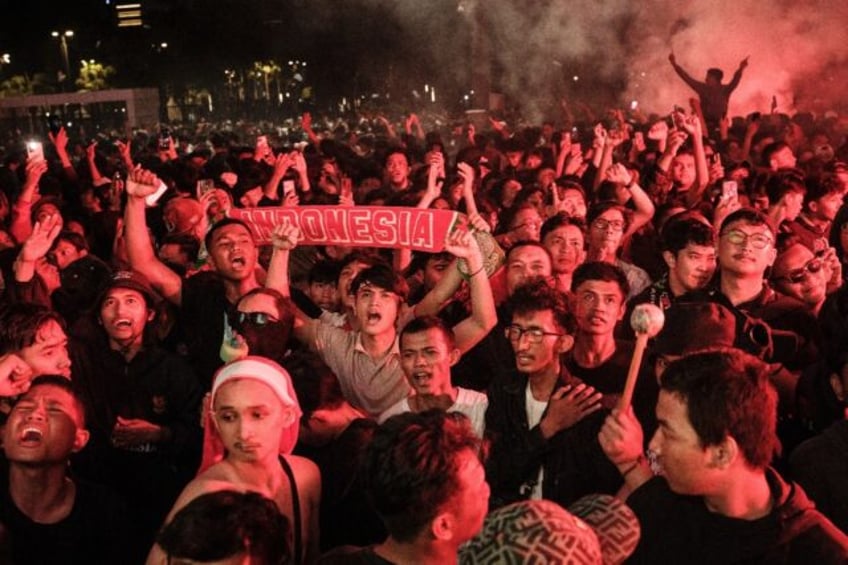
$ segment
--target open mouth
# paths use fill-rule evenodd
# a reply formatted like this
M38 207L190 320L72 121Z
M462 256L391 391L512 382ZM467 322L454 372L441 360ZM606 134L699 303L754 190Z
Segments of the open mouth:
M115 320L114 326L117 328L130 328L132 325L130 320L126 319L120 319L116 321Z
M382 315L380 313L374 312L369 312L367 315L367 321L370 323L374 323L378 322L382 319Z
M238 256L240 257L234 257L231 262L233 266L234 267L241 268L245 266L246 266L246 261L244 257Z
M43 433L40 429L33 427L27 427L22 430L19 438L21 443L25 444L36 445L40 443L43 438Z

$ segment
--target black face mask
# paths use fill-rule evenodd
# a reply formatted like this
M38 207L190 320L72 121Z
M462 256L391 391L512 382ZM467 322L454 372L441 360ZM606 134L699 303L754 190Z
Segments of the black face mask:
M292 326L279 321L272 321L266 317L258 320L259 316L248 315L231 326L245 339L249 347L249 354L265 357L279 363L283 358L288 348L287 344L290 332Z

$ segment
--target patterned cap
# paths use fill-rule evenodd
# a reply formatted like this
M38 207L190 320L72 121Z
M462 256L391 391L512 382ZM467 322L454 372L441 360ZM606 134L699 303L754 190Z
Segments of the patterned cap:
M640 538L640 526L635 514L623 502L609 495L590 495L580 499L569 508L570 512L553 502L545 500L528 500L502 507L489 514L480 533L460 549L459 560L462 565L505 563L566 563L580 565L609 565L622 563L634 550Z

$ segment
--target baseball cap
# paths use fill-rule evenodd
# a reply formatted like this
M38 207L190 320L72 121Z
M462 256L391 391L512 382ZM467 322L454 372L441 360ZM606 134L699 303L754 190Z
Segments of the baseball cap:
M123 270L113 273L110 280L101 294L98 305L102 303L109 291L116 288L124 288L134 290L142 294L148 306L151 307L158 301L158 297L150 283L145 276L138 272L134 271Z
M705 348L720 347L733 347L736 341L737 320L735 315L726 307L716 302L702 301L683 302L677 301L664 311L665 321L662 329L656 337L653 348L656 353L666 355L681 355Z
M593 494L582 498L566 509L553 502L545 500L527 500L499 508L488 515L479 534L459 549L459 562L463 565L475 565L485 563L545 563L600 564L609 565L622 563L636 548L641 532L637 517L630 508L620 500L608 495Z

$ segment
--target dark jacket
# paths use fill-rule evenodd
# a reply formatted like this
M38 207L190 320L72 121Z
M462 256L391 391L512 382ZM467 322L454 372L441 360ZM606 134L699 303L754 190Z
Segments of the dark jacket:
M531 429L528 424L525 397L528 379L525 374L514 371L500 375L494 379L488 391L489 404L486 415L486 435L491 441L491 450L486 465L487 479L491 487L491 508L528 498L537 478L540 467L544 468L543 497L565 506L586 494L595 493L615 494L622 484L620 475L601 450L597 437L608 411L600 410L588 416L573 426L558 433L548 440L544 438L538 425ZM564 369L554 391L567 384L575 385L581 383Z

